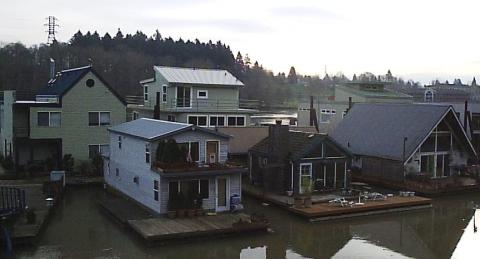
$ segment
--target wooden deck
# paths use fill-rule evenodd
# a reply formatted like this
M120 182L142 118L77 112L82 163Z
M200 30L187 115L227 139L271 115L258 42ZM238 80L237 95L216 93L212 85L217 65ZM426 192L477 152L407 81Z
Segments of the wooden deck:
M133 229L145 239L149 241L159 241L186 238L191 238L224 234L232 234L250 231L261 230L266 230L268 226L264 223L252 223L249 216L240 212L239 214L221 214L213 216L206 216L190 218L183 218L171 219L163 217L154 218L139 220L129 220L128 223ZM236 223L241 220L244 223Z
M312 219L320 220L325 219L343 218L347 217L362 216L396 211L400 211L426 208L431 207L431 199L417 196L411 197L404 197L396 196L394 197L390 197L385 200L370 201L364 202L364 205L350 206L342 206L337 204L323 203L314 204L309 208L289 208L290 211L298 215Z
M230 214L232 213L223 213L218 215L170 219L165 216L155 214L139 205L139 204L131 200L118 196L112 195L104 200L100 201L100 206L106 213L106 214L138 234L145 240L151 242L172 240L187 239L203 237L211 237L217 235L225 235L256 231L266 231L268 228L268 223L259 221L252 222L249 215L242 213Z

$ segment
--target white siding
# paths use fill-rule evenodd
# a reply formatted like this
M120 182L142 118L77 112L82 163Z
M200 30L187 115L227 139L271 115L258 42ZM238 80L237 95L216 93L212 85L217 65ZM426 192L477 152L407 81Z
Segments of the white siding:
M159 201L155 201L153 188L154 184L154 180L158 180L160 188L162 187L160 176L150 169L150 164L145 163L145 141L139 139L126 136L122 136L122 149L118 148L118 134L110 133L110 157L109 164L105 173L105 180L107 184L111 186L147 207L159 213L160 213L160 196ZM133 180L136 175L139 178L139 182L135 184ZM116 176L116 169L119 168L119 176ZM161 192L160 189L159 197Z

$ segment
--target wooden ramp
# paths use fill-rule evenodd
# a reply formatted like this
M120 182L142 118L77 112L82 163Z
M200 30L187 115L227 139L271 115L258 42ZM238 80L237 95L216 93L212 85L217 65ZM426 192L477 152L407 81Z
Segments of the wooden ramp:
M172 240L172 239L189 238L222 234L230 234L260 230L267 230L267 224L262 222L251 222L250 216L242 213L236 214L221 214L213 216L206 216L191 218L181 218L171 219L163 217L135 220L129 220L128 223L133 229L145 239L149 241Z

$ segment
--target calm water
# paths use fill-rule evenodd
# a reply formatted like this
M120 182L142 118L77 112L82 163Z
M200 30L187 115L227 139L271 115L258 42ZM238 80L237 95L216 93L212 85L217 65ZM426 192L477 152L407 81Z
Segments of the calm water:
M178 243L149 248L143 245L141 240L127 230L123 229L100 212L95 201L104 194L103 189L96 187L69 189L36 247L24 247L16 251L17 258L207 258L331 258L451 258L479 258L480 242L480 232L474 233L473 224L474 204L480 204L480 194L473 194L436 199L433 209L345 220L315 223L309 223L273 206L266 207L251 199L243 200L248 212L263 212L270 220L275 233L271 234L257 234L234 237L199 240L192 243ZM480 226L480 211L476 211L476 224Z

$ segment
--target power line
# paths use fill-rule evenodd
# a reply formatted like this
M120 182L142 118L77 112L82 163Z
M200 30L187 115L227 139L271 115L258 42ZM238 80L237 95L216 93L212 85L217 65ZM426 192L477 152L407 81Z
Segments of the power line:
M44 31L48 33L47 44L51 44L52 43L56 40L55 33L59 32L55 29L60 26L56 23L59 20L55 17L53 16L49 16L46 18L45 19L49 21L43 25L47 27L47 29L48 30Z

